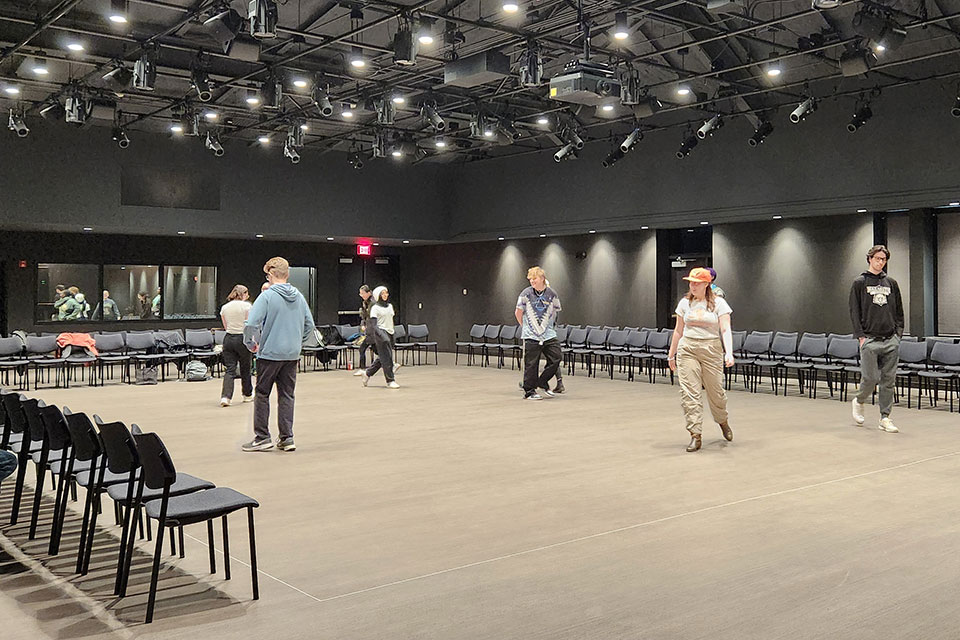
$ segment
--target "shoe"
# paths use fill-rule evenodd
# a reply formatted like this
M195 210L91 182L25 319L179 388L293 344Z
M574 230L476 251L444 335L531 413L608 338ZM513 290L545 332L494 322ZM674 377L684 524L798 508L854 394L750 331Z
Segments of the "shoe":
M852 401L852 415L854 420L858 426L862 426L865 421L864 412L864 405L858 402L855 397Z
M282 451L296 451L296 446L293 437L289 437L285 438L278 438L277 444L277 448Z
M224 397L222 397L220 401L220 406L222 407L226 407L230 405L232 401L228 398Z
M361 382L364 387L368 387L369 376L364 372L366 371L361 371Z
M729 426L727 422L719 424L724 437L728 441L733 441L733 434L732 430Z
M248 396L243 396L242 402L245 403L250 403L254 401L254 397L255 396L252 395Z
M404 364L402 363L395 363L393 364L393 368L394 374L395 374L397 370L404 366Z
M396 389L400 388L400 386L396 381L392 381L387 384L388 388L392 389Z
M527 400L542 400L543 398L537 392L533 392L533 393L526 395L525 395L524 399Z
M558 381L553 390L554 395L555 394L560 394L564 393L565 389L562 383L563 382Z
M543 389L542 391L544 395L548 398L552 398L556 396L555 392L550 390L551 389Z
M882 417L878 426L879 429L889 433L898 433L899 429L897 428L889 417Z
M264 451L274 448L274 443L268 438L260 440L255 439L248 443L246 443L240 448L245 452L251 452Z
M355 377L358 377L364 375L364 370L360 369L353 373L354 378Z
M701 435L693 435L690 443L685 450L688 452L695 452L700 450L702 443L702 439Z

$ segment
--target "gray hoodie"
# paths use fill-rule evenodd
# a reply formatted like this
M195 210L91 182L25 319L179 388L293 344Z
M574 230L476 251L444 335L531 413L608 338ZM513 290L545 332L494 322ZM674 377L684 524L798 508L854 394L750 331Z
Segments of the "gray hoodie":
M292 285L285 283L273 285L259 295L250 310L244 329L244 342L250 348L256 344L260 344L257 353L258 358L275 361L294 361L299 359L303 340L316 328L308 306L302 294Z

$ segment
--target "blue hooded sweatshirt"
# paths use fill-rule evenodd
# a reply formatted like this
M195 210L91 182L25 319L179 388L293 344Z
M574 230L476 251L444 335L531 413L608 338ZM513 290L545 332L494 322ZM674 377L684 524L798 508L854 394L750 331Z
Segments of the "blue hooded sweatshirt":
M273 285L258 296L250 311L244 327L244 343L250 348L259 343L257 355L261 359L275 361L294 361L299 359L304 339L316 328L308 306L302 294L292 285L284 283Z

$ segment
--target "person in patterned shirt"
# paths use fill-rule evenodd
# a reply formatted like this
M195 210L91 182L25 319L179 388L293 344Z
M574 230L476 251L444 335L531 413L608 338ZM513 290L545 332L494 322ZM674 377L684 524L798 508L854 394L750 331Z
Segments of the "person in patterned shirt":
M542 389L547 397L553 397L555 393L549 390L549 380L555 376L559 368L562 355L555 328L557 318L561 308L560 298L546 283L545 273L541 267L535 266L528 270L527 276L530 286L523 290L519 296L514 316L522 327L521 336L524 346L524 399L541 400L542 396L538 393L538 389ZM543 372L539 374L539 362L541 354L547 359Z

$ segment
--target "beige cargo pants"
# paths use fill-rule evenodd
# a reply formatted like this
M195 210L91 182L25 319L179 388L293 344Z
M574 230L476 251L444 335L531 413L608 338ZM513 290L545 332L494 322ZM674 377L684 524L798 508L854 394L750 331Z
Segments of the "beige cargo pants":
M677 370L682 403L687 429L691 434L697 435L702 433L703 409L701 391L705 389L713 420L719 424L726 422L728 418L723 370L724 365L722 344L720 338L698 339L683 337L679 342L676 357Z

